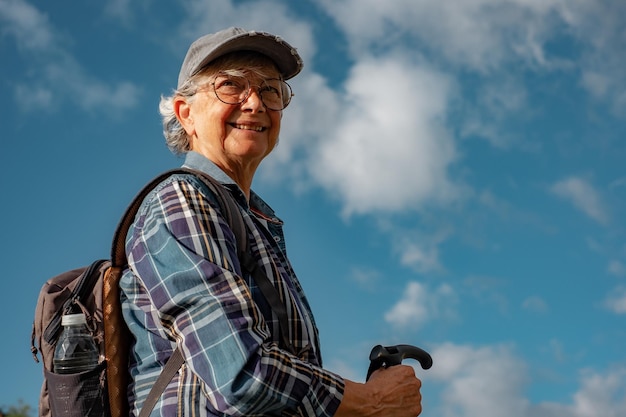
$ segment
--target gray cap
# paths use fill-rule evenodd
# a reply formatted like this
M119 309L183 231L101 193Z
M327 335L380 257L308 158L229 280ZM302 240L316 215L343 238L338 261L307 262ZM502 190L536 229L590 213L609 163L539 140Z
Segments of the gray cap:
M178 78L178 89L190 78L197 73L210 62L228 53L239 51L251 51L258 52L269 57L277 66L285 80L292 78L300 72L303 66L303 62L296 49L279 37L266 32L249 31L239 28L232 27L216 33L205 35L192 43L184 59Z

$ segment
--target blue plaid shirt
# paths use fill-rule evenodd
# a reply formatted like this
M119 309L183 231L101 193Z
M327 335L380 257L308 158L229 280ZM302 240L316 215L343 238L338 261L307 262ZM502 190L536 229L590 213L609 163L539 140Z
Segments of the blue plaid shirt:
M203 183L192 175L177 174L164 181L145 199L128 236L126 247L130 269L125 271L121 281L123 316L135 338L130 367L132 382L129 394L132 414L137 415L151 388L176 346L182 347L185 364L170 383L151 415L164 417L183 416L332 416L342 399L344 383L341 377L323 369L317 328L302 289L286 256L281 222L270 208L252 192L249 205L237 185L213 163L199 154L190 151L186 157L184 166L204 171L226 185L237 200L248 229L251 253L285 301L289 320L289 336L298 354L294 355L279 347L278 323L251 277L242 274L237 256L235 237L221 214L215 197Z

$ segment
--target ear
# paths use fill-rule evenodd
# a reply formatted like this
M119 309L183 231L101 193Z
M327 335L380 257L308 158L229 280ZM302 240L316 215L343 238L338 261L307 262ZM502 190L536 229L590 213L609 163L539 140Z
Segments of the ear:
M191 107L186 98L180 96L176 96L173 100L173 109L177 119L185 130L188 136L192 137L195 132L195 127L191 113Z

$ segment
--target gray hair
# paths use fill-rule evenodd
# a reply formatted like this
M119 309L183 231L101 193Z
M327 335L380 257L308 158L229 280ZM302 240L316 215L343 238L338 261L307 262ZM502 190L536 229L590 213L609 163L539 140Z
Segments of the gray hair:
M276 65L267 56L254 52L245 51L228 54L213 61L199 72L191 77L178 89L173 91L171 96L162 96L159 105L159 109L162 119L163 132L168 148L175 154L182 154L191 150L191 141L184 128L178 120L174 111L174 98L182 97L192 102L197 91L217 72L222 72L232 75L247 75L251 74L260 78L268 78L275 77L275 74L268 73L267 68L268 63L272 64L277 71Z

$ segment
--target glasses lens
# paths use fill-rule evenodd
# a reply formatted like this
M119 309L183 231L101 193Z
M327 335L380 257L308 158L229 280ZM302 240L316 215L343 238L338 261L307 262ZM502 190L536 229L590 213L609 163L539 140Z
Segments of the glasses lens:
M244 101L249 90L249 84L246 78L226 75L220 75L215 80L214 84L216 96L223 102L229 104L238 104Z
M273 110L282 110L288 105L291 99L292 93L290 86L284 81L277 79L271 79L263 82L263 83L259 88L259 92L266 107Z
M250 91L250 85L248 80L244 77L228 75L220 75L215 78L214 85L215 93L218 99L227 104L239 104L245 101L249 95ZM264 105L271 110L283 110L289 103L293 94L290 85L279 79L269 79L262 82L257 91Z

